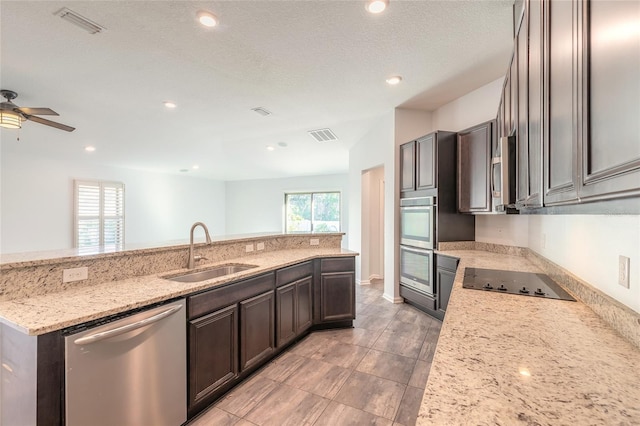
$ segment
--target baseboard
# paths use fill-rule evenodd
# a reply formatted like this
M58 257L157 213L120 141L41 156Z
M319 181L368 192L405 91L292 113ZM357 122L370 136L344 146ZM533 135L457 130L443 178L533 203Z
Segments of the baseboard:
M404 298L400 297L395 297L395 298L386 294L387 293L383 293L382 298L390 302L395 304L404 303Z
M370 280L356 280L356 282L357 284L362 286L369 285L371 284Z

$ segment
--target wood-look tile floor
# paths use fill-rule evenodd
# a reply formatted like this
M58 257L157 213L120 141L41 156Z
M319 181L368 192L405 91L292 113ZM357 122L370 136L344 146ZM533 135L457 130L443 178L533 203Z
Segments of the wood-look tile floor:
M314 332L284 352L192 421L189 426L305 425L330 426L371 424L376 425L413 426L416 420L442 323L407 304L391 304L382 298L382 281L374 281L370 286L356 286L357 313L354 328Z

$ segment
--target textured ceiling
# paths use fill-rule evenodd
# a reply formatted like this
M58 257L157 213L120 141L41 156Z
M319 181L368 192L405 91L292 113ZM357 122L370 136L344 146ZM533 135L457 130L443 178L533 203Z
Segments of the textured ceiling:
M1 88L18 91L17 106L50 107L61 115L53 119L78 128L72 134L26 121L16 141L17 131L1 130L3 152L31 153L74 161L173 173L198 163L200 168L189 175L226 180L249 179L347 172L349 148L365 135L375 121L398 106L432 110L504 74L511 50L511 1L393 1L381 16L365 12L364 1L229 1L200 2L180 1L0 1ZM53 14L65 6L108 28L103 33L92 35ZM195 16L199 9L208 9L220 18L220 26L209 30L196 23ZM306 134L307 130L330 127L340 140L319 144ZM383 81L394 74L403 75L403 82L393 88ZM260 106L274 113L264 118L249 109ZM161 102L171 99L179 107L168 111ZM85 145L94 145L98 149L89 155L82 150ZM277 146L271 153L265 149L266 145Z

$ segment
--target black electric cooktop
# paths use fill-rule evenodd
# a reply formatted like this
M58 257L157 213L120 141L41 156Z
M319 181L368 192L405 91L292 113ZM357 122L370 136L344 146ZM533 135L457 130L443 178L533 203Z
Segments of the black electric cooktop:
M526 272L507 271L499 270L475 268L466 268L463 283L463 288L473 289L527 296L574 301L575 299L545 274Z

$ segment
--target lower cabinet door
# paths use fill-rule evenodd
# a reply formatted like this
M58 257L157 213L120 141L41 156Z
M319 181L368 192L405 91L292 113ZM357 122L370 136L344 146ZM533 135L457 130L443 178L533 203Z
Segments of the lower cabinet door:
M296 335L296 311L295 307L296 303L296 283L294 282L276 289L276 296L277 328L276 333L277 347L280 347L292 340Z
M312 277L308 277L301 280L296 283L296 299L297 303L296 310L296 320L297 330L296 334L300 334L311 327L313 319L312 302Z
M437 268L436 273L437 275L436 282L438 294L438 310L445 312L448 304L448 303L452 290L455 278L456 273L448 270L444 269Z
M274 292L273 290L240 302L240 367L241 371L249 368L257 364L264 358L273 352L275 348L275 343L274 332L275 328L274 307Z
M346 273L324 273L321 275L320 288L321 297L320 318L322 322L346 320L351 320L355 318L355 297L354 274L350 272Z
M189 385L188 389L189 407L193 406L238 376L238 309L236 304L193 320L189 321Z

